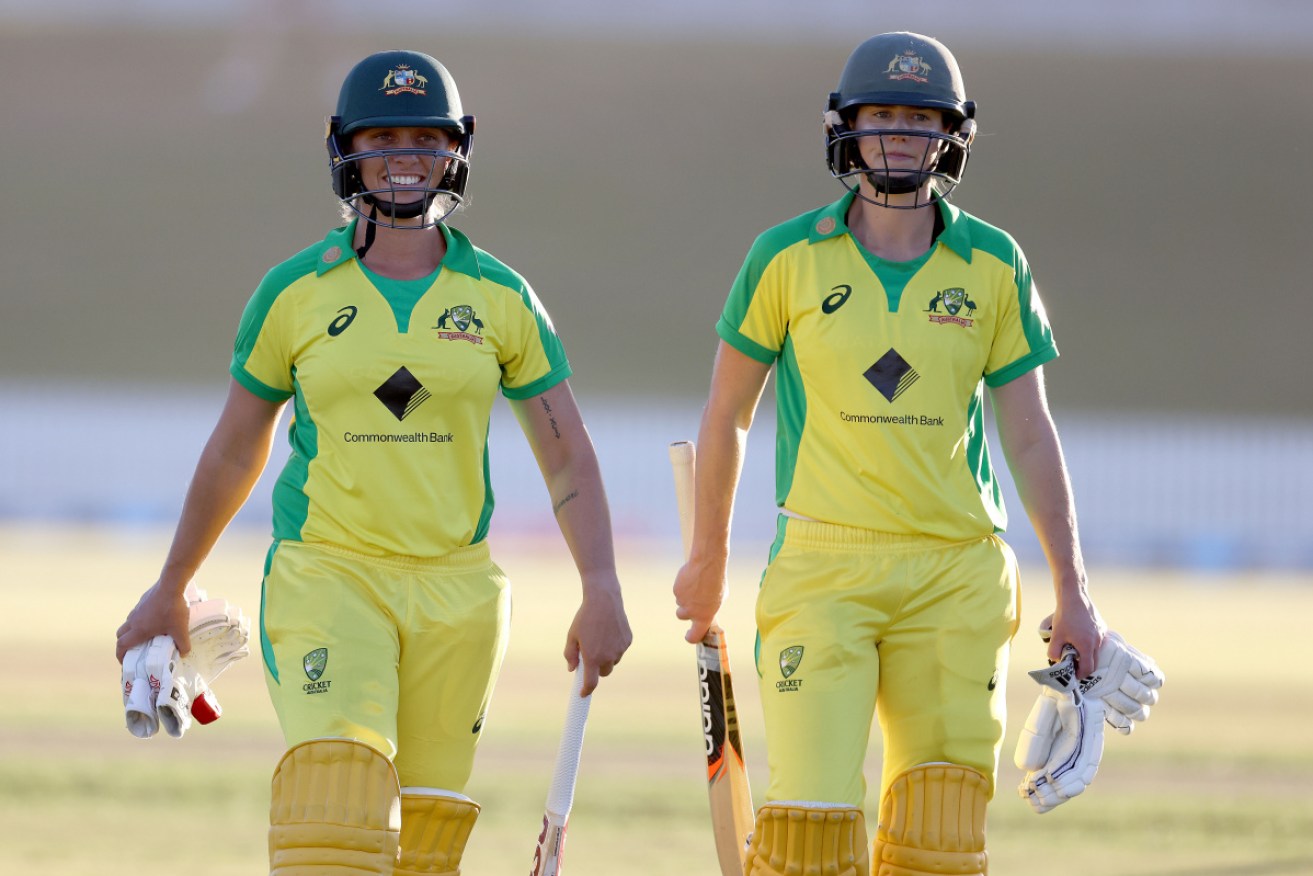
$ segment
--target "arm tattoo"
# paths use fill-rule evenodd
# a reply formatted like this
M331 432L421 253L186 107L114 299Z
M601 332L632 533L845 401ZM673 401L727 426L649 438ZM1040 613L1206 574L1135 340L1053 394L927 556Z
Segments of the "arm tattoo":
M553 415L551 407L545 398L541 398L540 400L554 434L557 439L562 438L556 421Z
M578 490L572 490L571 492L559 501L554 504L553 509L554 516L555 515L559 514L560 510L569 502L579 496Z

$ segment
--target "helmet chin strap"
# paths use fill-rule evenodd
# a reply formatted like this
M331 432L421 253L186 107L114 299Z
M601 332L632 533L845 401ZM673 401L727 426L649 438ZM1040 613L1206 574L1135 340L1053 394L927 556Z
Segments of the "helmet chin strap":
M929 174L917 172L895 174L875 172L868 169L863 175L879 195L896 195L915 193L921 188L923 176L928 178Z
M409 219L421 216L428 210L436 196L437 192L427 194L419 201L401 204L376 198L373 194L366 194L361 197L370 207L370 214L366 218L367 223L364 242L356 251L357 258L363 261L367 252L375 241L381 207L395 228L396 219Z
M377 205L372 199L368 199L370 203L370 215L367 219L364 242L356 251L357 259L362 263L367 252L375 240L377 223L373 220L377 217L378 210Z
M377 209L382 208L390 219L411 219L419 216L426 212L437 194L428 192L422 200L399 204L394 201L387 201L376 198L373 193L363 195L362 199L371 205L373 215L377 215Z
M908 171L895 173L890 170L886 159L883 170L877 170L869 166L861 156L859 149L854 148L852 163L855 169L865 171L861 174L875 190L877 194L885 196L918 193L924 184L934 178L933 173L927 170ZM929 156L932 141L927 140L922 156L923 167ZM885 137L881 134L879 138L882 145Z

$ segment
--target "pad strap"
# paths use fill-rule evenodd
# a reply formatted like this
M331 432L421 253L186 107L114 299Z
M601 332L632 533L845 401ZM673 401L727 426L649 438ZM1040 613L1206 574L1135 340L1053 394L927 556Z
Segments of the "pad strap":
M430 788L406 787L401 794L401 824L399 861L394 871L395 876L459 876L461 857L480 811L479 805L461 795Z
M866 828L862 810L853 807L811 806L804 804L767 803L758 811L752 836L749 841L744 872L748 876L783 876L787 874L820 873L836 876L867 876L869 869L866 850Z
M988 780L980 772L967 767L949 764L927 764L912 768L895 778L883 796L873 855L876 876L922 876L948 874L959 876L984 876L987 872L987 855L985 849L985 814L990 793Z
M275 771L272 784L269 842L270 876L392 876L397 857L401 817L399 783L391 762L377 750L351 739L316 739L294 746L285 754Z

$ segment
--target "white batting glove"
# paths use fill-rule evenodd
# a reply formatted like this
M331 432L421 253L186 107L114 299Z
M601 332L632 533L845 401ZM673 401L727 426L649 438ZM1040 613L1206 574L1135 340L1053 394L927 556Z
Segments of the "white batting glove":
M179 738L190 728L194 720L201 724L211 723L223 713L217 699L201 675L189 666L186 661L178 657L175 648L169 687L162 690L157 700L157 715L159 724L170 737Z
M1134 730L1134 724L1147 719L1152 706L1158 702L1160 689L1165 681L1165 676L1153 660L1126 643L1119 634L1108 630L1101 647L1098 666L1092 676L1081 680L1081 690L1086 696L1102 698L1107 707L1105 717L1108 724L1124 735L1128 735Z
M221 599L210 599L190 604L189 630L192 649L184 659L174 648L167 667L167 684L162 685L156 701L159 724L172 737L179 738L189 729L193 721L203 724L212 723L223 712L210 686L227 667L237 660L248 655L249 622L238 608Z
M171 636L158 635L147 644L141 664L147 680L157 727L165 724L166 718L161 712L160 707L169 701L174 683L175 666L177 658L177 649Z
M146 653L152 642L143 642L130 649L124 657L122 665L122 691L127 729L138 738L150 738L159 730L159 724L155 705L157 696L156 688L152 688L145 664Z
M1019 793L1037 813L1044 813L1080 794L1091 784L1097 772L1103 750L1103 726L1106 710L1104 701L1098 697L1082 695L1074 670L1074 650L1058 663L1030 673L1043 688L1030 713L1019 739L1014 757L1015 764L1026 773L1019 787Z
M186 658L181 658L171 637L163 635L134 647L124 656L122 683L126 726L135 737L150 738L162 727L173 738L181 737L194 722L209 724L222 715L221 707L209 685L234 662L249 654L249 622L240 609L221 599L205 599L204 591L188 591L200 599L190 604L189 630L192 648Z
M1107 723L1123 735L1129 735L1134 730L1134 724L1146 720L1159 697L1158 691L1166 679L1154 660L1131 646L1117 633L1111 630L1106 633L1099 654L1098 666L1091 675L1079 681L1083 695L1101 698L1106 705L1105 716ZM1042 622L1039 632L1046 644L1051 639L1051 617Z
M202 676L208 686L234 662L249 655L249 622L240 609L221 599L211 599L190 604L189 630L191 639L191 650L183 661Z

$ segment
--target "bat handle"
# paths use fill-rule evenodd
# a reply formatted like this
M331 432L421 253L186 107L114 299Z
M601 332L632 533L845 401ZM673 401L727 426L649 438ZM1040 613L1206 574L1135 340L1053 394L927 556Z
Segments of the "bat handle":
M581 661L575 671L566 712L565 723L560 742L552 781L547 800L547 811L564 819L571 812L586 723L592 696L580 697L585 667Z

